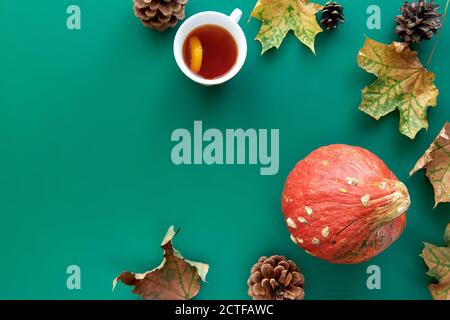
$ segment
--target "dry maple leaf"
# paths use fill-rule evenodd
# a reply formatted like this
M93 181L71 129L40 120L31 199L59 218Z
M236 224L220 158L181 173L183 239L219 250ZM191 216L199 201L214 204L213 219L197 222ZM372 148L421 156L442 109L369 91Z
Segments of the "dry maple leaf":
M423 128L428 129L426 114L428 107L435 107L437 102L438 90L434 84L435 77L433 73L426 70L419 60L416 52L410 50L407 43L393 42L390 46L367 38L363 47L358 54L357 60L360 67L378 77L376 81L362 90L362 100L359 109L368 114L377 120L383 116L397 109L400 114L400 132L413 140L417 133Z
M432 244L426 243L421 255L429 269L427 273L430 276L436 279L438 283L429 285L429 289L434 300L450 300L450 251L449 242L447 242L447 247L438 247ZM445 233L446 242L450 234L450 224L448 224Z
M173 247L172 240L177 233L171 225L162 242L161 247L164 252L164 257L162 262L159 266L152 270L141 274L137 274L130 272L123 272L113 280L113 291L119 280L127 285L136 287L131 291L146 300L187 300L192 298L199 292L200 286L200 279L204 281L209 268L207 264L191 261L183 258L181 254Z
M316 14L323 6L314 3L310 3L309 0L258 0L251 14L251 16L261 21L262 25L260 30L256 38L262 45L262 54L266 51L273 47L278 48L289 31L292 30L297 38L315 53L314 44L316 35L323 31L317 22Z
M450 202L450 123L446 122L443 128L434 141L426 151L424 155L419 159L414 167L410 172L410 176L420 169L426 169L426 175L432 184L434 189L435 197L435 208L439 202Z

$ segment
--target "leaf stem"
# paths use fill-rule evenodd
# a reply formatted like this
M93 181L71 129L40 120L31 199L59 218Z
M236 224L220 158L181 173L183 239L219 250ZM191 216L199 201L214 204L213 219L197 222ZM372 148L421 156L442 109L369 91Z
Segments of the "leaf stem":
M435 43L428 59L427 63L427 67L429 66L431 62L437 47L442 30L445 22L447 13L449 6L450 0L447 0L442 18L442 24L441 28L438 33L437 36Z

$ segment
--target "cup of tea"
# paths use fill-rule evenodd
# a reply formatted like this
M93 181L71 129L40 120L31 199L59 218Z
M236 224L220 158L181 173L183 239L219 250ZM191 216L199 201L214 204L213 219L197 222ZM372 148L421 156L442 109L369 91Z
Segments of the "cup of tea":
M241 9L236 9L228 16L220 12L210 11L200 12L190 17L181 25L176 34L173 47L175 59L179 67L184 74L192 80L203 85L216 85L224 83L234 77L242 67L245 61L247 53L247 42L243 31L238 23L242 15Z

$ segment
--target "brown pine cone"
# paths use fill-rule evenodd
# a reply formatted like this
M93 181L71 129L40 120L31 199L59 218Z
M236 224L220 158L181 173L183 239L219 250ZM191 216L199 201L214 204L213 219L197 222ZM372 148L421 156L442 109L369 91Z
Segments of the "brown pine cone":
M253 300L302 300L304 297L304 278L296 264L291 260L287 260L284 256L274 255L270 257L262 256L255 265L251 268L251 275L247 282L249 288L248 291L249 296L253 298Z
M401 15L397 16L395 20L397 25L395 31L404 41L410 43L412 42L419 43L423 40L429 40L442 28L441 19L442 16L439 12L440 6L434 3L434 1L417 0L409 2L406 0L401 8Z
M325 26L327 30L334 29L338 28L338 25L344 23L344 7L336 2L332 1L328 1L325 5L321 11L321 18L320 23Z
M189 0L133 0L134 13L142 22L144 26L160 31L164 31L175 26L179 20L185 19L185 7L188 1Z

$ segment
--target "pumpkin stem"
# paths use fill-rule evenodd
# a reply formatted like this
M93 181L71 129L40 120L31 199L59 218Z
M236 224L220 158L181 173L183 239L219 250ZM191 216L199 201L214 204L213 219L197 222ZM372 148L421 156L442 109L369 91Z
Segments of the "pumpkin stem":
M394 191L381 198L369 201L369 205L378 205L378 208L374 212L374 217L377 223L382 224L391 221L400 216L409 208L410 204L410 199L408 191L406 187L403 183L399 181L394 181L392 189L390 189Z

